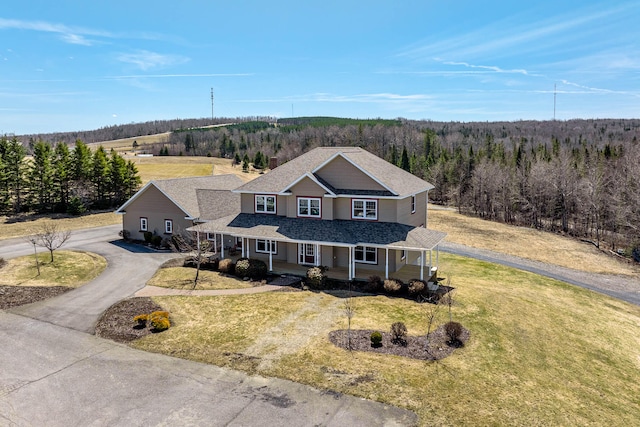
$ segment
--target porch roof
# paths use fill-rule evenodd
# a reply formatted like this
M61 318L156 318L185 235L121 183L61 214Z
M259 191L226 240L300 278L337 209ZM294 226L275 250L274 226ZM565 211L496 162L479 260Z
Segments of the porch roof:
M446 237L446 233L434 230L395 223L349 220L323 220L294 218L265 214L237 214L207 222L199 226L198 231L211 233L226 234L242 237L283 241L325 244L350 247L355 246L374 246L408 250L430 250L434 248ZM189 231L197 231L194 227Z

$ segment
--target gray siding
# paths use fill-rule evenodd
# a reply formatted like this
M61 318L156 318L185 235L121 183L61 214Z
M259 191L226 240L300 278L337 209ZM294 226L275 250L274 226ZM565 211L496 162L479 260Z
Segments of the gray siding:
M148 221L148 231L164 237L170 237L165 234L164 220L169 219L173 221L174 234L182 232L193 225L192 221L184 219L186 214L172 202L154 186L149 186L145 192L141 194L127 207L126 212L123 217L123 229L129 232L131 239L144 240L144 232L140 230L140 217L146 217Z
M317 172L317 175L326 181L332 186L338 189L380 190L385 190L385 188L339 155L332 161Z

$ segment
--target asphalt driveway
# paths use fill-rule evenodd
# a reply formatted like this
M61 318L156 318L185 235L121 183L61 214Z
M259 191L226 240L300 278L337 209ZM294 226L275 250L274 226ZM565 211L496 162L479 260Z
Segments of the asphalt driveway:
M167 253L156 253L122 243L117 237L118 225L74 232L65 249L81 249L104 255L109 264L102 275L90 283L60 296L0 313L0 425L17 426L136 426L140 425L265 426L392 426L415 425L418 419L413 412L354 397L320 390L296 383L272 378L252 377L236 371L141 351L91 335L101 313L114 303L131 296L144 285L161 263L175 255ZM10 258L31 253L33 247L19 239L0 241L0 257Z

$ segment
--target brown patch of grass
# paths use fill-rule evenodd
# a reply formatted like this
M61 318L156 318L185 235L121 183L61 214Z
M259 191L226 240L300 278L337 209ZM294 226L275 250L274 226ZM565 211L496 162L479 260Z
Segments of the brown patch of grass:
M633 275L638 274L638 269L631 265L618 259L605 254L590 244L569 237L565 237L552 233L524 227L519 227L463 215L451 210L437 209L429 209L429 223L427 227L448 233L446 240L452 242L477 248L491 250L497 252L583 271L597 273Z
M64 215L60 214L48 216L40 215L30 215L11 217L0 217L0 240L5 239L32 235L37 233L43 224L53 222L57 225L59 229L68 230L73 230L105 226L117 224L122 222L122 218L112 212L106 212L76 216Z
M34 255L19 257L8 260L7 265L0 270L0 284L15 286L40 286L44 287L55 286L62 286L75 288L87 283L100 275L107 265L106 260L97 254L86 252L58 250L54 252L54 262L50 263L50 253L38 253L38 260L40 267L40 276L38 273Z
M176 324L166 333L146 337L134 343L135 347L242 370L255 374L277 377L397 405L417 412L423 424L470 425L529 425L532 420L541 425L633 425L640 415L640 386L633 373L640 369L640 308L599 294L529 273L441 253L441 269L452 274L456 297L453 307L453 319L470 331L471 337L464 347L439 362L426 362L398 356L343 350L330 343L329 332L346 328L346 314L323 326L315 321L330 307L340 307L341 300L328 294L306 292L216 297L160 297L153 299L171 312ZM410 336L421 336L427 333L426 306L408 300L377 296L356 297L352 329L388 331L393 322L404 321ZM286 347L299 331L306 334L303 346L264 363L265 353L250 353L249 349L269 334L276 352L279 346ZM449 320L444 306L437 316L434 328ZM287 323L287 318L304 308L297 322ZM301 322L312 330L294 327Z
M174 289L205 290L240 289L245 288L249 288L253 286L251 282L241 280L235 277L218 272L203 270L200 271L198 282L194 289L194 280L196 273L195 268L181 267L160 268L151 279L147 283L147 285Z

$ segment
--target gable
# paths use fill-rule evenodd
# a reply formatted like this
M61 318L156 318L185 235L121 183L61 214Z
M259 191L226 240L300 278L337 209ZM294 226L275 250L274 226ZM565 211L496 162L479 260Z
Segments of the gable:
M184 213L185 217L188 213L170 199L154 185L150 185L142 192L127 206L127 210L139 212L166 212L169 208L170 210L177 209Z
M355 190L379 192L387 192L388 190L343 157L338 155L325 165L315 171L316 175L332 187L338 190Z
M321 186L318 182L316 182L306 175L305 177L290 187L289 187L288 191L294 195L303 196L312 196L321 197L327 193L327 190Z

